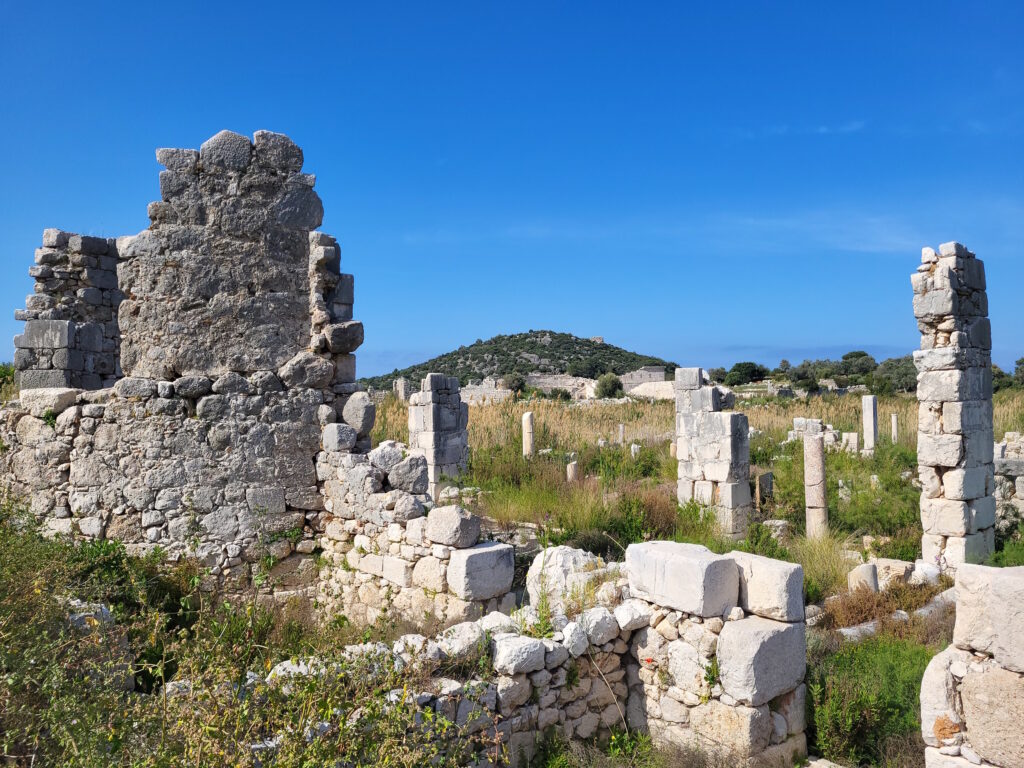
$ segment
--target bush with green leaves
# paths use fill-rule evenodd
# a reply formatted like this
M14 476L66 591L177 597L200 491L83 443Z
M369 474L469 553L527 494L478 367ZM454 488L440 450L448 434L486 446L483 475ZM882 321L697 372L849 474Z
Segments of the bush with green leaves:
M855 644L846 644L808 670L809 745L814 744L813 751L830 760L842 761L857 765L881 765L889 739L903 739L920 729L920 687L924 671L935 651L915 641L880 636Z
M597 383L595 391L595 396L599 399L621 397L624 391L621 380L613 373L609 372L602 375L597 379Z

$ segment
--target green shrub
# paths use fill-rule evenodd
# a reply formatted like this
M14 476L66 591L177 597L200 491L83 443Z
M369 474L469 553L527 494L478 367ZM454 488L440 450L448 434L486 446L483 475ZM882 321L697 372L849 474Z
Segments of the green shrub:
M924 671L932 655L931 649L917 643L885 637L875 637L858 644L843 645L834 655L825 657L819 666L808 670L808 681L811 736L817 753L828 759L860 764L880 765L886 741L892 737L900 737L919 729L920 687Z
M1020 523L1017 532L1002 542L1002 548L997 550L989 560L987 564L998 567L1009 567L1024 566L1024 523Z
M598 378L595 392L596 398L613 398L622 396L624 390L621 380L613 373L608 372L602 375Z

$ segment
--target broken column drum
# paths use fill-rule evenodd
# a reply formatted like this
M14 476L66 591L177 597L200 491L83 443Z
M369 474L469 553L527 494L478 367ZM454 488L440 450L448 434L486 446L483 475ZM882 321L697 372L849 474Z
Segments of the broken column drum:
M523 456L528 458L533 456L535 451L534 438L534 416L533 412L527 411L522 415L522 452Z
M864 439L863 443L863 447L866 452L871 452L875 449L877 441L878 431L877 397L873 395L866 395L862 397L862 419Z
M827 535L828 527L827 496L826 491L824 438L819 434L805 434L804 439L804 465L806 532L807 538L821 538Z
M984 264L960 243L945 243L938 250L923 248L921 265L911 279L914 292L913 309L921 335L921 349L913 354L918 374L918 465L922 490L920 504L924 534L922 540L923 559L951 571L963 562L982 563L994 550L994 530L996 511L993 451L991 339Z

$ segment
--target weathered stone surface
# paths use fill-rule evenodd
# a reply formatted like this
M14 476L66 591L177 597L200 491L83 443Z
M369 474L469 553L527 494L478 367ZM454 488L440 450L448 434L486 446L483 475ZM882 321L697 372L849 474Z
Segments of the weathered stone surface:
M412 454L396 463L388 473L389 484L393 487L413 494L422 494L428 492L428 467L426 459L422 455Z
M848 586L849 590L854 591L858 589L866 589L872 592L879 592L879 583L877 571L877 566L873 563L863 563L851 569L848 575Z
M452 506L436 507L428 513L424 533L429 540L435 543L461 548L471 547L478 541L480 534L480 519L459 506Z
M967 732L967 739L973 749L983 760L998 766L1024 766L1024 676L994 666L982 671L969 670L963 679L960 692Z
M19 398L22 406L33 416L41 418L49 414L58 415L75 404L80 390L67 388L41 388L37 389L26 389L21 392Z
M1000 666L1017 673L1024 673L1024 567L1001 568L964 564L958 567L956 575L957 612L953 640L956 647L989 653Z
M497 672L507 675L512 675L537 671L544 668L546 650L542 641L534 638L507 635L496 637L492 642L493 667Z
M804 623L783 623L753 616L737 621L727 622L719 635L717 651L721 684L726 693L738 701L755 706L766 703L777 696L793 689L803 681L806 668L806 645Z
M447 572L447 581L452 592L463 599L473 601L485 600L503 595L511 589L514 575L514 548L506 544L495 542L484 542L467 549L457 549L450 554ZM430 519L436 510L432 510L428 515L428 529L430 525Z
M343 408L342 417L346 423L353 427L361 437L368 435L372 429L375 421L376 407L366 392L355 392L348 400Z
M199 153L199 158L205 169L210 170L220 169L230 171L242 171L246 169L250 162L252 148L249 139L242 135L227 130L223 130L202 144Z
M526 576L526 588L530 604L536 606L540 604L542 594L546 591L549 608L556 613L564 612L566 604L574 595L578 597L582 595L587 585L605 573L603 561L591 553L563 545L545 548L534 557Z
M951 664L957 662L964 663L970 660L970 654L951 646L931 659L923 675L920 692L920 705L922 737L925 743L932 746L941 746L941 741L948 735L942 731L953 726L959 730L960 718L957 712L955 682L949 671Z
M606 607L596 607L583 612L578 621L587 633L590 643L595 646L600 646L615 639L619 633L619 626L613 614Z
M803 571L800 565L733 550L725 556L736 562L739 567L739 604L746 612L767 618L788 622L802 621L804 617L803 600Z
M631 631L648 626L652 611L649 604L639 599L627 599L614 608L614 616L622 630Z
M703 546L670 542L647 542L640 544L631 544L626 550L626 566L631 594L663 606L704 617L720 616L727 610L737 605L739 596L739 577L738 566L734 560L715 555Z
M328 348L331 352L341 354L349 354L362 345L364 338L363 324L359 321L347 321L342 323L327 326L324 330Z
M472 663L481 657L487 650L487 638L483 629L475 622L462 622L446 629L438 638L438 645L448 659L456 663Z
M347 424L331 423L324 426L322 434L322 443L325 451L333 452L350 451L355 445L357 441L357 432Z
M372 465L384 472L390 472L404 457L405 452L403 444L388 440L382 442L375 448L369 452L368 457Z
M295 355L278 371L278 375L287 388L302 388L323 389L329 385L334 375L334 364L329 360L308 351L302 351Z
M772 730L772 719L767 707L726 706L715 699L690 709L690 727L700 736L724 748L736 758L748 758L768 748Z

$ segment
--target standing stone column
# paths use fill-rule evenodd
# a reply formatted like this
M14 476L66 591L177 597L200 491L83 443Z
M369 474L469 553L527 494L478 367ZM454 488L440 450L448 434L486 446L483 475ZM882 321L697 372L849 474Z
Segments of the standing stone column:
M894 411L891 415L891 438L893 445L897 444L898 440L898 414Z
M862 419L864 438L864 443L863 447L865 452L873 452L876 447L878 432L877 397L873 395L866 395L862 397Z
M822 538L828 533L828 519L826 493L824 437L819 434L805 434L804 439L804 465L806 521L806 537L811 538Z
M625 426L621 422L618 426L618 441L620 445L625 445Z
M522 419L522 449L524 457L529 458L533 456L534 452L534 413L529 411L523 414Z
M576 482L578 479L578 462L574 460L567 463L566 472L567 482L572 483Z
M960 243L941 244L938 254L932 248L922 248L922 263L912 277L914 313L922 336L921 349L913 354L918 373L917 393L919 402L918 457L921 494L922 541L923 559L945 570L955 570L960 563L982 563L994 550L995 497L993 450L991 338L983 263Z

